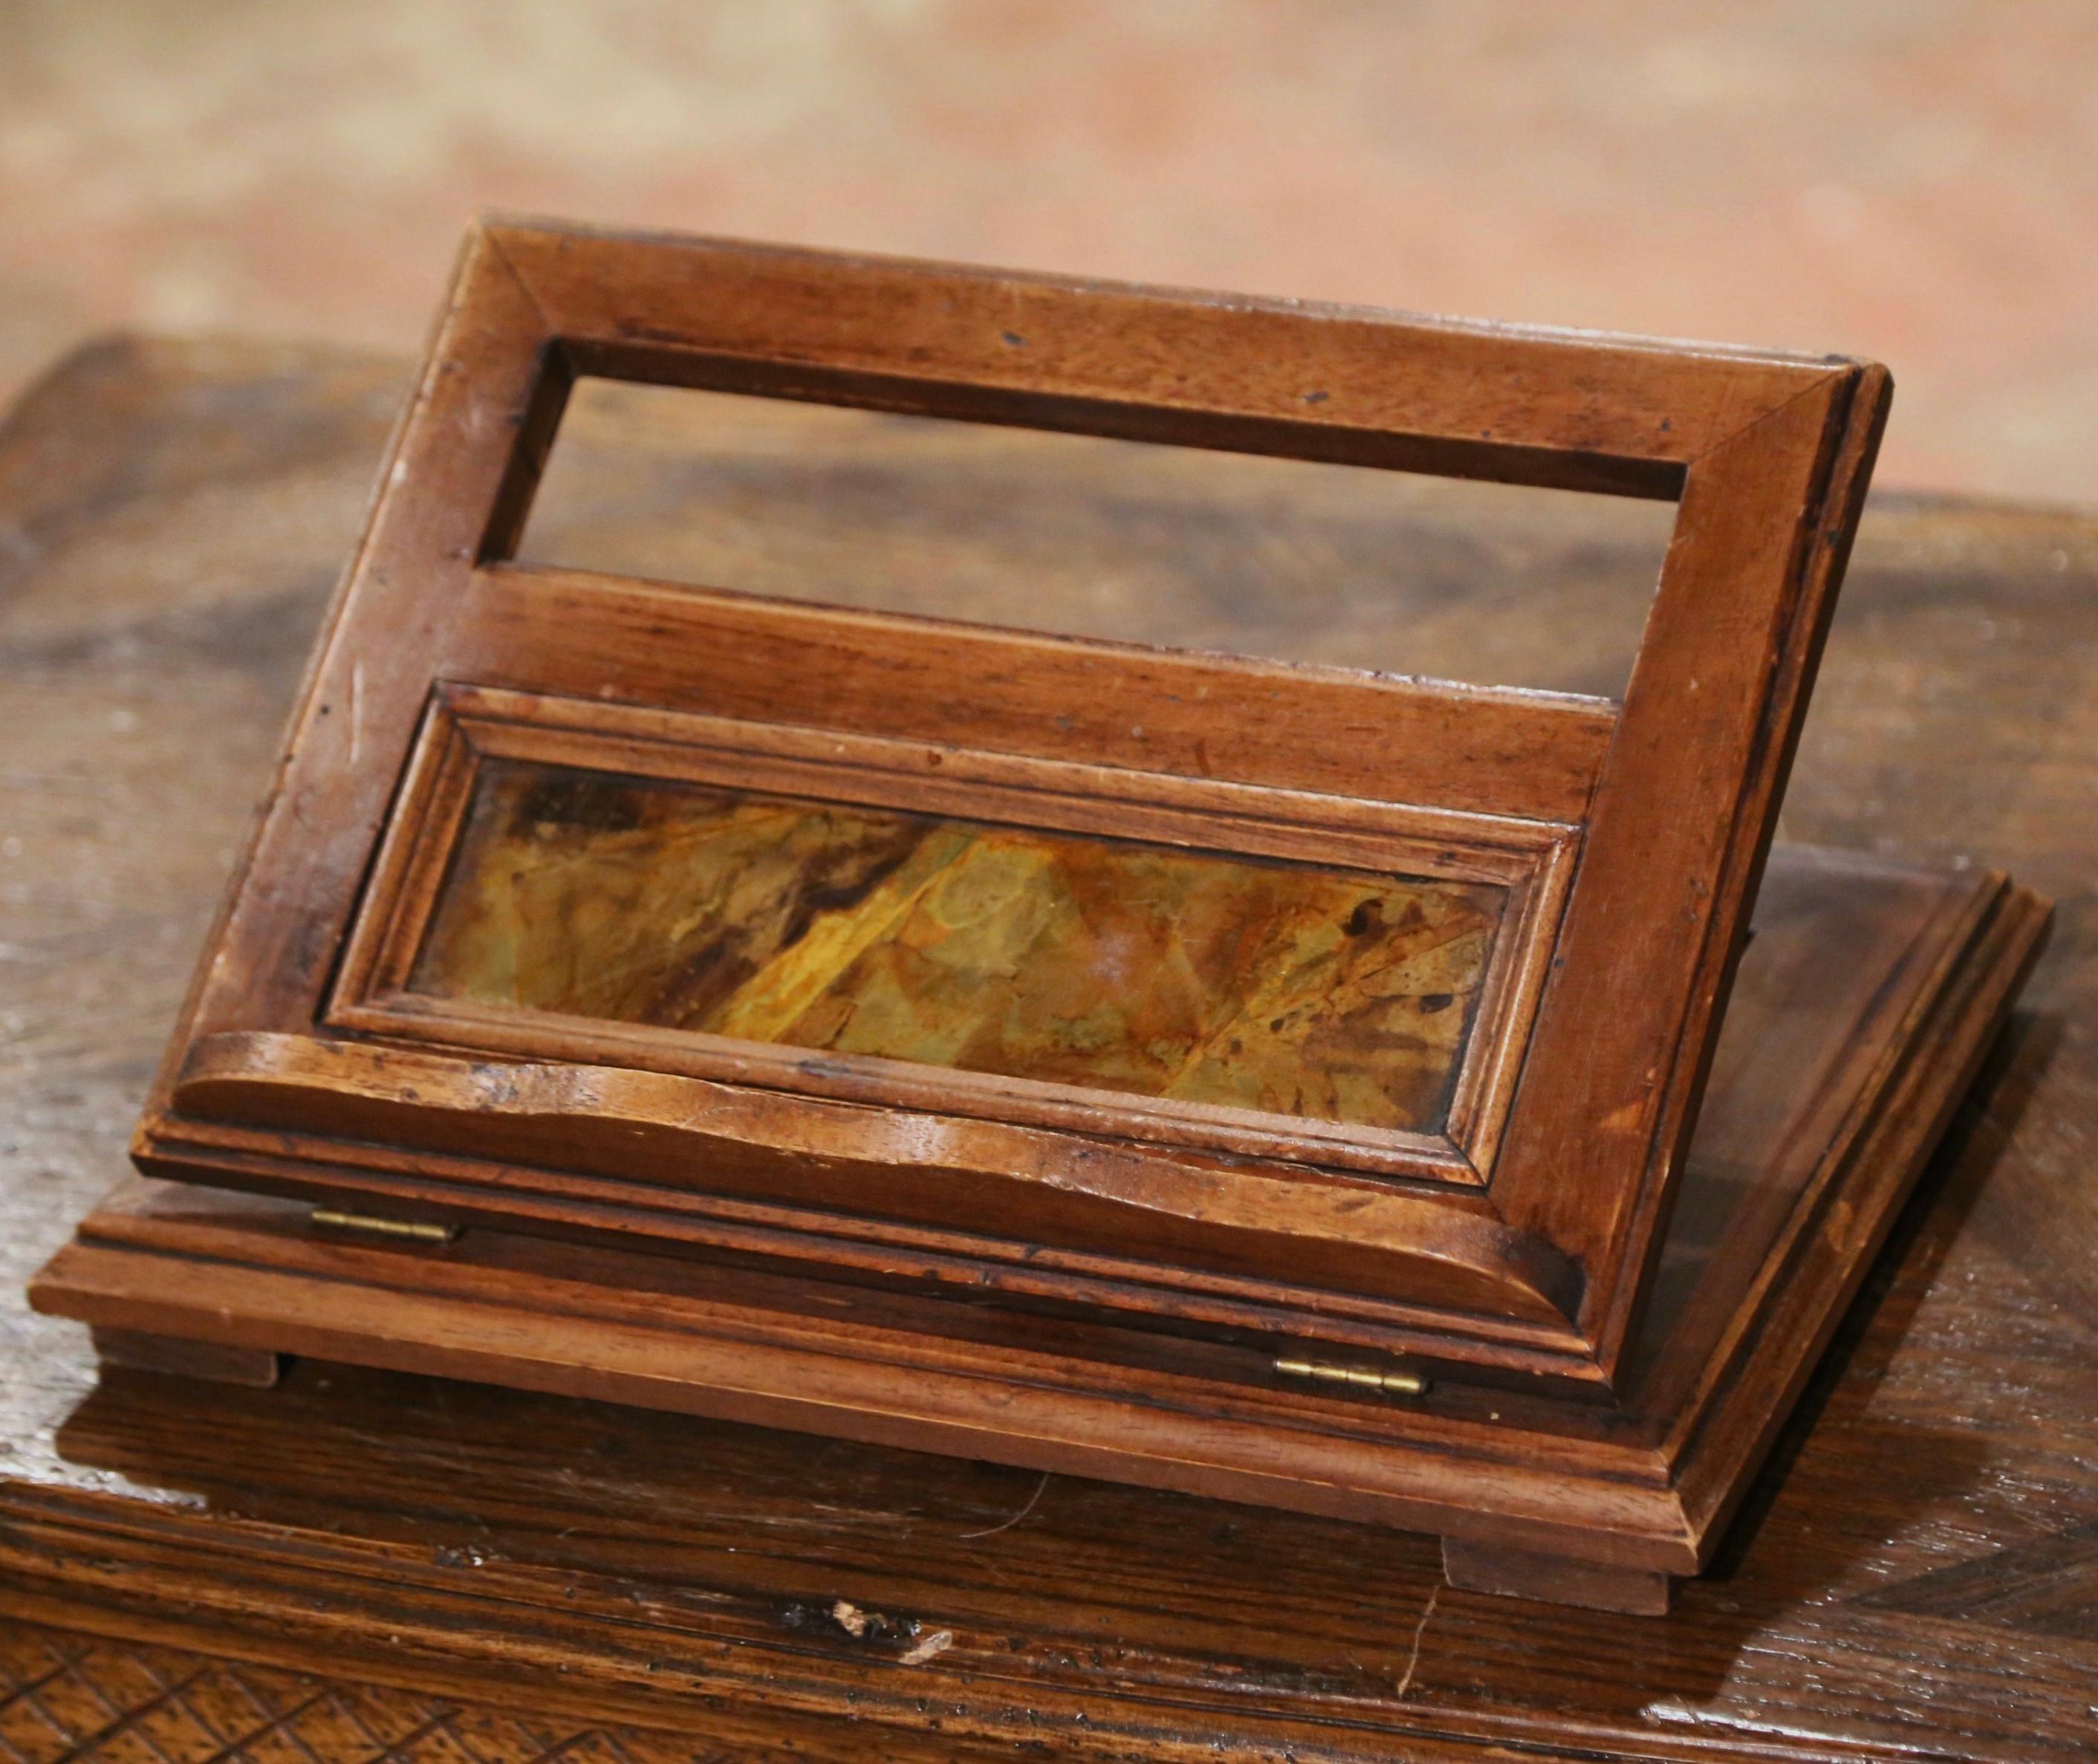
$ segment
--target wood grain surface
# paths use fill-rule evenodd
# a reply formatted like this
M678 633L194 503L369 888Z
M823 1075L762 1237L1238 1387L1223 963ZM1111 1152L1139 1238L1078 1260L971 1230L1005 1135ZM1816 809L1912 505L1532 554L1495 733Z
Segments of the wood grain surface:
M301 1362L277 1390L209 1389L133 1372L96 1381L83 1332L25 1314L15 1294L109 1180L248 814L403 380L396 364L321 352L121 342L75 358L33 394L0 437L0 787L5 1181L0 1190L0 1607L11 1618L9 1723L90 1646L113 1709L172 1710L167 1683L301 1673L391 1709L498 1709L514 1729L475 1729L467 1749L521 1761L585 1735L677 1735L687 1756L966 1757L1026 1745L1071 1757L1459 1757L1494 1746L1542 1756L2078 1758L2093 1744L2098 1574L2098 1214L2087 1173L2098 1128L2091 883L2098 860L2098 522L2075 514L1881 498L1868 513L1784 816L1788 837L2004 865L2061 904L2052 952L1709 1580L1686 1588L1668 1620L1579 1614L1444 1588L1431 1538L744 1428ZM1394 593L1433 603L1452 573L1560 581L1524 628L1539 674L1639 574L1636 504L1547 505L1469 533L1433 488L1385 513ZM629 519L677 520L680 477L628 453ZM1205 519L1100 490L1092 505L1103 543L1120 524ZM125 1649L64 1637L64 1626L127 1637Z
M240 1161L195 1161L181 1073L219 1035L311 1033L361 912L401 911L363 880L398 837L437 690L445 683L717 715L920 743L935 766L956 748L1343 797L1576 826L1580 849L1531 1011L1502 1025L1488 1057L1516 1073L1481 1193L1445 1198L1441 1158L1421 1156L1418 1218L1390 1240L1396 1283L1485 1207L1526 1265L1548 1255L1574 1267L1566 1376L1613 1388L1683 1163L1805 706L1892 393L1887 371L1872 362L1496 324L498 217L472 226L366 526L323 630L238 885L208 948L139 1128L138 1149L160 1171L238 1188L252 1178ZM1104 439L1674 499L1678 509L1632 673L1615 704L1187 650L1128 652L1072 635L848 611L519 565L514 551L574 384L593 375ZM1037 1124L1045 1154L1082 1163L1099 1139L1157 1168L1159 1211L1178 1216L1173 1268L1199 1279L1233 1258L1179 1203L1196 1161L1150 1139L1148 1114L1099 1089L1074 1127ZM949 1201L956 1226L1010 1243L1036 1191L989 1167ZM1449 1356L1505 1372L1496 1326L1537 1297L1478 1310L1436 1291ZM877 1141L894 1131L882 1108L843 1117L779 1087L765 1099L780 1132L820 1131L849 1156L858 1123ZM1278 1283L1310 1278L1276 1233L1269 1264ZM841 1183L827 1204L854 1213L867 1191ZM577 1057L551 1023L542 1059ZM1597 712L1616 724L1590 770ZM385 1147L424 1150L406 1120ZM1015 603L1033 599L1033 573L1014 572ZM1161 1327L1179 1318L1160 1279Z

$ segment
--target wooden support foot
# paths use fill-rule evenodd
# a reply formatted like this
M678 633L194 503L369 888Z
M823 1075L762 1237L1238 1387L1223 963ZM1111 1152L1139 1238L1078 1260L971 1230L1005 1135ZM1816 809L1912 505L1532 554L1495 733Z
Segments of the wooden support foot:
M1666 1616L1670 1605L1672 1578L1661 1571L1609 1566L1553 1556L1445 1538L1442 1542L1444 1571L1448 1584L1464 1590L1638 1615Z
M200 1379L213 1382L264 1389L274 1387L281 1374L284 1356L269 1350L227 1346L124 1329L95 1327L91 1332L94 1349L103 1365Z

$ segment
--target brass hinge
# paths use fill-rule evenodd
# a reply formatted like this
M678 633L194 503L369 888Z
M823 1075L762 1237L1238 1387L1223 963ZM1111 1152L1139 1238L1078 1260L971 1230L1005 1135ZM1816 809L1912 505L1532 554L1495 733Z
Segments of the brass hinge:
M1419 1397L1428 1392L1429 1380L1417 1375L1406 1372L1380 1371L1296 1358L1277 1358L1274 1370L1282 1376L1340 1384L1388 1395Z
M310 1213L311 1222L317 1226L438 1244L449 1243L459 1235L459 1226L448 1222L404 1219L317 1207Z

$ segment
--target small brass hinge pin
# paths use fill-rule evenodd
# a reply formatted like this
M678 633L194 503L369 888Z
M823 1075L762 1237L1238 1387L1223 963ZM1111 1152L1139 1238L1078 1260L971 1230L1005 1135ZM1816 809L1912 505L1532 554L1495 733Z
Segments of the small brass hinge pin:
M459 1226L445 1222L404 1219L318 1207L311 1209L311 1223L322 1227L437 1244L449 1243L458 1235Z
M1275 1371L1282 1376L1344 1385L1389 1395L1417 1397L1426 1393L1429 1381L1416 1374L1388 1371L1294 1358L1279 1358L1275 1362Z

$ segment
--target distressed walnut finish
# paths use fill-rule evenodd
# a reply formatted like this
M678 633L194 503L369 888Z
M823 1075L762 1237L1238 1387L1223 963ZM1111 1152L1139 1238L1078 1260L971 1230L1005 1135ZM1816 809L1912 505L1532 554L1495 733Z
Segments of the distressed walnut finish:
M1165 1328L1195 1328L1204 1283L1261 1271L1297 1336L1321 1338L1328 1312L1371 1295L1437 1314L1407 1320L1439 1362L1534 1373L1613 1393L1690 1130L1819 646L1885 412L1888 376L1874 365L1538 332L726 244L501 222L476 227L291 735L284 766L140 1130L144 1166L189 1180L342 1191L355 1174L321 1132L297 1136L275 1097L302 1081L283 1038L310 1036L316 1065L404 1027L370 959L378 944L418 939L446 853L424 828L462 785L424 741L440 682L514 694L516 722L588 735L588 705L726 719L742 730L710 738L744 759L762 727L915 748L920 771L1003 766L1016 790L1084 800L1067 767L1127 773L1135 807L1222 842L1233 827L1217 792L1264 792L1298 823L1349 827L1379 806L1402 806L1415 836L1484 866L1515 844L1547 848L1570 884L1515 977L1483 1053L1506 1105L1473 1142L1391 1147L1395 1183L1354 1185L1383 1227L1336 1260L1313 1228L1293 1253L1285 1191L1304 1163L1315 1213L1362 1147L1278 1143L1266 1165L1224 1165L1104 1095L1053 1118L990 1106L996 1086L956 1086L958 1114L865 1073L850 1101L920 1110L911 1122L829 1106L836 1063L809 1060L707 1075L749 1098L667 1082L652 1087L663 1110L729 1122L762 1161L802 1144L801 1253L819 1261L832 1215L915 1224L934 1191L954 1229L1007 1246L1030 1244L1038 1209L1071 1247L1148 1259L1144 1288ZM911 413L1679 500L1645 638L1621 704L956 626L519 564L513 555L571 385L592 375ZM616 1054L555 1025L498 1047L485 1021L454 1046L683 1076L681 1045L629 1033ZM854 1174L910 1135L925 1178L870 1186ZM403 1095L383 1132L398 1152L432 1150ZM1111 1195L1063 1174L1098 1156L1114 1165ZM274 1169L239 1135L261 1125L266 1090ZM708 1179L672 1160L647 1173L667 1188ZM441 1044L463 1029L457 1012L419 1026ZM1130 1242L1132 1205L1160 1227Z
M207 1188L116 1198L36 1284L37 1302L105 1328L594 1394L1442 1531L1457 1584L1499 1586L1644 1609L1699 1568L2005 1010L2045 925L2044 905L2001 876L1788 858L1760 945L1741 955L1784 774L1888 400L1876 366L1450 323L685 239L494 222L477 227L314 663L274 788L137 1135L141 1169ZM521 565L511 555L573 381L590 373L976 422L1644 496L1674 494L1679 513L1622 702L1152 649ZM1727 1187L1681 1156L1712 1071L1712 1132L1749 1173ZM1412 897L1301 894L1345 867L1416 880ZM1635 1329L1670 1211L1683 1283ZM372 1259L323 1234L375 1213L388 1245ZM1293 908L1257 892L1266 860L1296 861ZM581 970L641 990L635 1004L593 1003ZM417 1224L447 1241L434 1261L397 1247ZM1731 1056L1711 1064L1739 962ZM1464 992L1463 1047L1431 1039ZM1423 961L1468 937L1469 969Z
M95 1371L84 1331L21 1310L20 1287L107 1185L252 799L401 383L392 364L314 352L194 344L108 346L70 362L30 400L0 438L0 642L9 832L6 1183L0 1185L0 1609L8 1615L8 1737L43 1731L15 1681L125 1757L216 1722L211 1751L240 1740L249 1691L267 1700L292 1747L359 1734L521 1763L574 1736L568 1755L955 1758L1032 1749L1084 1757L2083 1757L2091 1742L2098 1234L2085 1167L2098 1095L2088 1020L2098 525L2080 516L1881 498L1869 512L1785 815L1790 836L1951 859L1982 851L2064 900L2065 919L1999 1047L1707 1579L1684 1584L1665 1623L1452 1590L1433 1538L739 1426L301 1361L274 1392ZM1638 504L1545 507L1467 529L1460 485L1329 529L1399 566L1394 591L1432 618L1449 577L1541 588L1526 633L1535 674L1582 649L1639 564ZM621 530L676 529L688 481L639 428L576 437L621 492ZM1202 511L1123 480L1078 498L1074 546L1168 527L1259 530L1257 507ZM849 482L854 463L812 445L766 471ZM1727 1187L1750 1168L1705 1131L1698 1153ZM1328 552L1240 551L1324 573ZM955 527L946 551L965 572L975 535ZM1281 583L1246 577L1248 619ZM1668 1257L1657 1305L1696 1257ZM839 496L841 533L865 511Z

